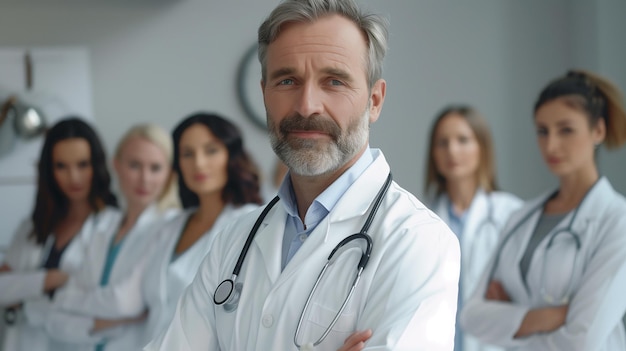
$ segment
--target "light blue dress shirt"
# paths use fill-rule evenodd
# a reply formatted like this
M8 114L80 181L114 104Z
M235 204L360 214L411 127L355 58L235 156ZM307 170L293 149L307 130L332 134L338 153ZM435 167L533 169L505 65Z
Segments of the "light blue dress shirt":
M298 250L303 244L311 233L333 208L338 201L359 176L364 172L373 161L373 157L369 146L360 158L334 182L316 198L307 211L303 223L299 216L298 211L297 204L289 173L288 173L278 191L278 195L288 215L286 219L282 248L282 262L281 269L284 269L288 263Z

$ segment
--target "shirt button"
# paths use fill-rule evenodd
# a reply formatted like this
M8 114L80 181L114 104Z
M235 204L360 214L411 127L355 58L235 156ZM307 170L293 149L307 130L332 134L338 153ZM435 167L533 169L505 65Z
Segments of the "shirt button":
M300 242L302 242L302 243L307 239L307 235L305 234L300 234L299 237Z
M272 315L264 315L262 319L262 323L266 328L270 328L273 324L273 319Z

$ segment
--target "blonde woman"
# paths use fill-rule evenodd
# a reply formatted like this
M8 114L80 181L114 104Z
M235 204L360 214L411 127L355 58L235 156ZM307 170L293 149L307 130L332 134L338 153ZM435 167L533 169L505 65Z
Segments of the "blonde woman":
M173 191L175 184L171 168L173 153L172 141L168 133L158 126L150 124L134 126L123 136L118 144L113 163L125 204L125 209L105 233L93 238L88 249L89 259L75 279L70 280L67 288L60 293L55 303L56 311L49 319L47 328L51 336L79 349L92 350L136 350L141 346L139 340L140 329L136 324L146 318L142 310L133 315L99 315L99 310L117 310L119 306L129 304L131 296L119 293L118 285L123 285L127 280L140 279L141 268L140 261L155 240L155 235L164 222L176 214L178 205Z
M500 233L510 214L521 206L522 201L513 194L499 191L497 187L493 144L490 131L486 121L474 108L464 105L448 106L441 111L435 120L431 131L426 183L426 191L435 192L435 200L430 207L446 222L458 237L461 245L461 270L458 311L474 289L496 247ZM472 351L495 350L493 346L485 345L472 336L464 335L457 323L455 350Z

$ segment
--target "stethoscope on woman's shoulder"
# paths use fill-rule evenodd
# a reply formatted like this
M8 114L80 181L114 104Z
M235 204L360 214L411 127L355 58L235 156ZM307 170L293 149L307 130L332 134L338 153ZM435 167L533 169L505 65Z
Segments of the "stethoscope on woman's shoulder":
M544 301L553 304L567 304L574 289L574 270L577 265L582 245L581 234L574 230L573 226L579 211L590 192L595 187L595 183L587 192L579 204L573 211L567 226L563 228L555 230L551 230L548 234L548 241L544 249L542 258L543 262L540 278L540 285L539 292ZM572 239L575 251L572 267L572 271L567 288L562 296L555 296L549 293L546 288L546 259L550 250L555 242L555 238L562 235L568 236ZM488 282L492 281L496 271L502 251L505 246L510 239L524 223L528 221L538 211L542 209L548 201L556 195L556 191L544 201L540 203L532 209L508 231L495 254L495 258L489 277Z
M373 243L371 237L367 233L380 206L385 195L390 187L392 180L391 172L373 201L371 210L365 222L360 231L345 238L335 246L328 257L327 261L320 272L316 281L306 301L299 319L294 337L294 343L299 349L306 348L311 349L321 343L330 332L350 300L360 279L362 273L368 262L371 252ZM366 246L357 265L357 273L347 296L330 324L316 342L304 344L299 344L297 340L301 327L305 313L318 286L328 267L335 262L335 253L343 246L354 240L361 240L365 242ZM229 312L233 311L237 308L243 287L243 283L236 282L238 276L250 246L261 224L271 209L279 200L277 195L264 209L256 221L248 236L243 248L239 256L231 277L221 282L215 291L214 296L214 303L217 305L223 305L225 310Z

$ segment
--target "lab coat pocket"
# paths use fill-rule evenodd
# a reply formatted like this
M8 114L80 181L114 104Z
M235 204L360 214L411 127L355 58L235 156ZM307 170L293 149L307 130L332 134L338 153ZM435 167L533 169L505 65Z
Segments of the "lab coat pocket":
M298 340L303 344L317 341L331 324L338 311L321 305L318 303L313 303L304 326L302 339ZM347 313L344 311L339 317L326 338L321 345L338 346L333 349L340 347L349 335L356 330L357 317L356 313Z
M302 335L299 339L303 344L317 341L331 325L349 294L355 278L357 264L363 251L357 247L351 247L337 253L338 255L333 265L329 266L328 271L320 279L318 288L312 295L310 304L305 314L303 322ZM358 315L357 308L362 292L357 288L343 311L337 318L324 342L320 345L335 350L340 347L348 336L356 330Z

